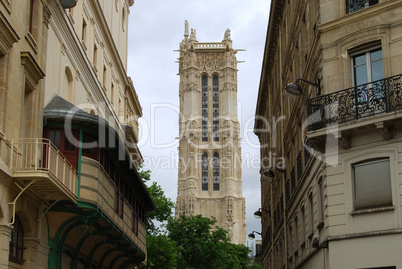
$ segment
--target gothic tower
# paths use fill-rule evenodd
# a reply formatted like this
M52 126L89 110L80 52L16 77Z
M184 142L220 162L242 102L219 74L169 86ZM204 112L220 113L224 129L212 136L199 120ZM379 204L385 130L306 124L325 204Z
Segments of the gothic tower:
M179 155L178 192L175 211L176 217L183 215L196 215L200 214L206 217L216 217L217 225L227 230L232 243L243 244L246 238L245 211L245 200L242 194L240 131L240 126L237 116L237 62L235 54L238 52L232 48L232 42L229 28L225 32L223 42L198 42L196 38L196 30L192 28L190 34L187 20L185 26L184 38L180 45L179 69L180 81L179 89L180 103L180 117L179 122L180 132Z

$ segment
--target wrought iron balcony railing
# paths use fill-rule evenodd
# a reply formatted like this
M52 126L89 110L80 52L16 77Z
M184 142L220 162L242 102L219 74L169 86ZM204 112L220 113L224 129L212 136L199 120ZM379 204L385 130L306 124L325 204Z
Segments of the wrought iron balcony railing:
M346 5L347 13L352 13L365 8L373 5L378 4L378 0L346 0Z
M369 83L321 96L309 99L307 103L307 115L308 131L318 130L324 128L333 123L342 123L385 113L389 113L397 110L402 109L402 73L395 76Z

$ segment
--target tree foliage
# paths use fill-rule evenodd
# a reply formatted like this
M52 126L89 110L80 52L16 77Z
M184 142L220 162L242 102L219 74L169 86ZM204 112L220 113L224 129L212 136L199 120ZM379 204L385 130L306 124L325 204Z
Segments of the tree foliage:
M248 255L250 251L246 246L233 244L229 242L229 238L227 235L227 231L215 225L217 220L203 217L200 215L187 217L182 215L179 219L170 219L167 225L168 237L177 244L178 251L177 256L177 269L193 268L202 269L246 269L257 268L252 265L250 257Z
M156 211L147 213L147 266L144 268L155 269L259 269L262 267L257 264L253 263L248 255L250 251L246 246L231 244L226 230L216 226L216 220L203 217L201 215L188 217L182 216L176 220L172 216L174 204L165 194L160 185L155 182L149 184L151 177L151 171L140 168L139 175L148 186L148 190L157 207ZM165 226L165 230L160 229L159 226Z
M155 182L153 182L149 185L151 178L151 170L144 170L140 166L139 174L145 184L146 183L148 185L147 188L156 206L155 211L147 213L147 234L158 234L159 230L158 226L156 222L162 223L165 222L172 216L173 212L174 203L172 202L170 198L166 197L165 194L160 185Z

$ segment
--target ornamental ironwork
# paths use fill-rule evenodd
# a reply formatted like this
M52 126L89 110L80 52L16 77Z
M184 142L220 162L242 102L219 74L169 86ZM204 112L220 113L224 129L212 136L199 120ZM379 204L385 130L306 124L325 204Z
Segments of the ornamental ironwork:
M342 123L368 117L375 115L386 113L402 109L402 73L395 76L372 82L325 95L309 99L307 105L308 131L318 130L326 127L334 123Z
M378 0L346 0L346 5L347 13L352 13L365 8L373 5L378 4Z

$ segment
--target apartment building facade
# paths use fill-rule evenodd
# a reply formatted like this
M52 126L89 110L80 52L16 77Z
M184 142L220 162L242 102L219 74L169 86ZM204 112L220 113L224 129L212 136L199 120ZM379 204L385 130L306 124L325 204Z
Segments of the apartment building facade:
M318 0L298 1L280 1L272 0L256 112L255 131L261 143L261 167L262 251L259 258L265 268L398 268L402 266L398 251L402 237L401 178L401 122L402 26L400 18L402 14L402 1L384 0L355 0L329 1ZM282 158L280 163L272 164L269 156Z
M0 5L0 164L0 252L2 268L130 268L146 263L146 232L145 223L146 213L156 208L136 169L143 159L136 144L138 140L138 118L142 116L142 110L131 79L127 75L127 34L129 8L134 4L134 0L96 1L41 0L17 1L1 0Z

